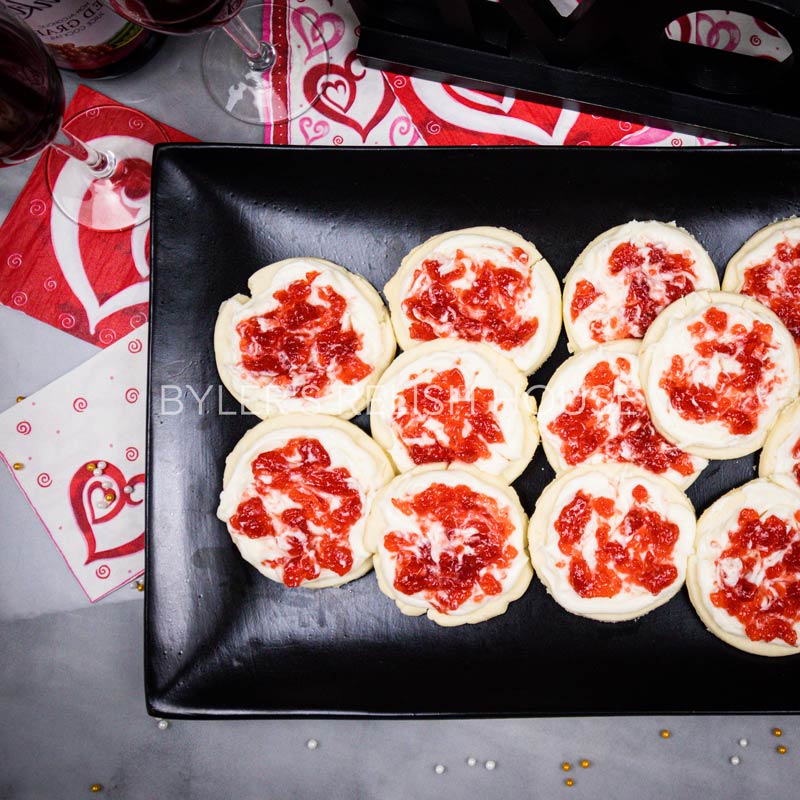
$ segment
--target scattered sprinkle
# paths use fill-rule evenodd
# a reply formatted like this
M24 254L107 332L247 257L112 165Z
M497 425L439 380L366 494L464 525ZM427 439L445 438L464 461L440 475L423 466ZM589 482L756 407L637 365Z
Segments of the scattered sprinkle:
M570 778L567 778L565 781L565 785L568 787L572 787L574 784L574 780Z
M572 766L570 762L563 762L561 765L561 769L566 772L571 770Z
M434 772L438 775L445 774L443 773L447 770L445 766L441 764L436 764L434 767Z
M17 471L21 470L24 468L24 464L20 462L15 462L13 465L13 469Z
M591 765L591 764L590 760L586 759L581 759L580 764L581 768L588 769Z
M169 723L166 719L162 719L158 721L157 727L161 730L167 730L169 727Z
M319 741L311 737L306 743L307 749L312 750L316 750L319 746Z
M103 788L101 784L97 783L95 783L90 786L90 791L93 793L97 793L101 792Z
M780 745L776 748L778 753L782 755L787 753L787 747L783 745Z
M485 769L491 771L495 769L497 765L495 760L487 760L484 765Z
M668 729L664 729L660 731L660 734L661 738L666 739L670 738L671 734L669 730Z
M783 733L781 729L776 727L777 728L773 728L772 732L773 736L777 737L781 737Z
M740 738L738 742L738 744L742 747L747 747L748 745L748 740L745 738Z
M477 765L477 760L475 757L471 756L466 759L466 764L471 767L473 767Z
M740 764L740 760L739 756L735 755L732 755L729 760L731 765L732 765L736 766Z

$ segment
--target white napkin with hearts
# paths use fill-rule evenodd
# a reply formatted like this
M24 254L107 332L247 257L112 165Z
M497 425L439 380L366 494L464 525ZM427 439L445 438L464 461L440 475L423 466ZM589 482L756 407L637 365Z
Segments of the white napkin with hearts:
M43 389L0 414L0 455L91 602L99 599L144 573L145 410L147 377L147 328L146 323Z

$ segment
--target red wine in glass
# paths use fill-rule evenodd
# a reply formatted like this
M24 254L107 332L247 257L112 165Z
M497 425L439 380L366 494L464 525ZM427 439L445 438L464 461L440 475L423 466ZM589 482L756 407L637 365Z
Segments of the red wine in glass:
M65 97L62 79L53 61L38 43L32 40L26 31L6 16L0 14L0 166L8 166L22 162L38 154L53 140L60 128L65 106Z
M51 217L51 224L76 222L97 230L126 230L149 220L150 167L153 142L166 140L159 126L148 117L135 110L110 106L87 109L63 125L65 97L62 79L49 50L27 24L0 5L0 166L11 166L33 157L49 147L44 173L54 202L62 214ZM72 133L75 123L85 125L87 118L91 120L91 137L97 129L112 134L88 142ZM121 114L126 118L122 133L112 130L112 120L118 124Z
M190 34L222 26L230 22L240 12L245 0L108 0L110 6L121 16L146 28L170 34Z

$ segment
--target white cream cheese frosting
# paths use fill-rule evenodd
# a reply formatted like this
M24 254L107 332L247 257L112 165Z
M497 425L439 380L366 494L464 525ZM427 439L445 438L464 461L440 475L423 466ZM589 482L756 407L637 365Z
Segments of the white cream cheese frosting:
M538 443L534 398L526 394L526 378L512 363L485 345L452 340L435 340L416 347L397 358L381 377L371 401L370 420L373 437L387 452L399 471L406 471L432 460L425 457L426 452L455 451L448 430L450 416L459 408L464 409L464 422L457 435L472 438L489 454L467 462L482 471L502 477L509 482L517 477L530 461ZM471 410L487 414L502 436L502 441L487 441L480 432L471 430ZM446 387L446 399L442 401L442 391L432 389L432 383L451 371L457 372L464 381L455 388ZM480 395L488 391L492 392L492 400L483 406L478 405ZM415 437L408 436L407 427L415 427L414 422L422 426ZM463 459L454 457L451 463L464 463ZM411 426L403 424L406 419L411 419ZM406 402L409 393L413 402ZM425 402L429 396L434 402Z
M480 622L505 612L509 603L522 595L530 583L532 572L525 545L526 516L513 489L494 477L467 467L434 465L420 466L398 476L379 493L373 505L368 524L367 545L374 553L374 566L382 593L393 599L402 613L414 616L425 614L433 621L444 626L449 626ZM396 584L398 555L386 547L387 538L396 534L405 540L404 550L424 559L429 555L432 570L441 569L444 564L469 558L474 551L474 537L481 535L467 507L463 508L468 520L462 526L447 526L444 519L437 518L437 509L433 506L422 521L415 512L406 513L402 506L433 486L464 487L477 495L480 503L485 497L509 522L513 529L503 545L513 547L515 554L506 567L490 563L481 570L480 580L487 576L501 585L499 593L489 594L477 583L468 588L469 596L455 609L445 609L436 606L435 591L421 590L411 594L404 593Z
M248 281L252 296L237 295L224 302L219 311L214 338L216 361L221 379L232 394L254 413L263 418L286 413L303 412L326 413L350 419L367 405L369 391L394 356L395 344L388 315L377 293L366 280L328 261L306 257L285 260L259 270ZM290 382L284 383L268 372L251 372L242 363L241 339L237 327L248 319L259 318L258 325L263 332L269 332L272 323L263 317L281 306L276 293L286 291L294 282L307 280L314 273L307 302L314 306L327 307L329 302L325 295L330 289L343 298L346 304L340 323L343 331L354 331L360 341L355 356L371 370L363 378L350 382L339 379L334 368L326 369L329 381L321 392L309 391L307 383L309 367L322 369L318 345L313 342L310 357L301 363L287 365ZM276 357L289 359L283 347Z
M791 335L775 314L761 304L744 295L722 292L696 292L676 301L658 316L645 336L640 353L640 376L653 422L664 437L689 453L707 458L727 459L741 457L761 447L781 408L797 396L800 388L800 363ZM743 366L736 358L744 336L756 329L756 325L767 326L770 338L760 380L753 386L739 392L732 410L744 410L744 403L754 404L754 428L749 432L738 432L722 419L692 419L674 405L662 383L670 381L673 358L679 358L692 387L705 387L716 392L719 385L723 387L743 371ZM715 352L710 355L701 354L696 349L704 343L729 345L736 350L734 354ZM718 331L708 324L707 313L713 309L725 315L725 328Z
M603 342L627 338L641 338L645 333L639 321L625 319L624 311L633 275L638 275L647 290L650 299L660 310L671 302L667 293L667 282L684 281L689 291L703 289L719 290L719 281L715 266L705 250L693 236L673 223L635 220L601 233L581 253L565 278L564 295L564 321L571 351L579 351ZM642 265L634 269L612 270L611 260L616 248L629 243L642 259ZM572 304L582 280L591 283L596 297L573 318ZM659 255L664 252L685 258L690 269L662 270Z
M727 493L708 508L699 519L695 551L690 560L687 583L691 600L699 615L710 631L728 643L740 649L760 655L774 656L791 655L800 652L800 646L790 644L778 637L768 641L750 639L741 620L711 601L712 594L737 585L742 578L754 586L763 589L762 583L772 581L767 570L778 564L800 541L800 490L787 475L755 479ZM783 547L765 554L755 545L747 554L746 563L736 554L722 556L731 544L731 534L740 528L740 514L745 509L754 511L762 523L773 515L787 525L790 535ZM770 586L764 594L760 605L768 604L778 596L778 586ZM800 635L800 620L791 625ZM800 571L793 576L800 581Z
M638 351L640 344L639 340L627 339L607 343L582 351L563 362L553 375L545 388L538 414L542 443L550 465L558 474L576 465L625 462L637 464L665 477L683 489L687 489L707 464L707 460L678 451L655 430L650 419L639 377ZM576 442L565 441L561 433L564 415L585 415L589 410L591 423L602 429L602 441L590 452L587 442L591 440L592 431L585 430L583 419L575 427ZM610 384L605 381L595 386L587 386L587 377L601 367L614 378ZM657 458L650 452L642 452L642 447L655 450Z
M533 244L514 232L501 228L477 227L437 235L417 247L406 256L397 272L384 289L390 307L392 322L400 346L406 351L426 340L414 337L411 326L420 320L432 329L435 338L460 338L453 326L449 311L440 319L410 318L406 306L409 297L425 293L430 286L430 278L421 266L429 260L438 262L439 274L444 276L463 266L465 273L447 285L456 293L473 289L478 268L488 262L495 269L508 271L519 276L515 281L513 303L509 303L505 288L499 292L504 304L513 306L519 325L536 321L536 331L520 345L506 346L493 340L489 332L495 311L490 302L470 306L468 314L475 322L476 334L469 339L483 342L514 362L523 373L530 374L544 362L555 346L561 327L560 287L552 269Z
M569 612L601 621L614 622L638 617L665 603L679 591L684 582L688 557L692 549L695 533L695 513L688 499L672 482L629 464L602 464L580 466L562 473L541 494L531 519L529 530L529 548L536 573L554 599ZM578 542L579 553L590 570L597 570L598 530L601 524L609 526L608 541L625 550L635 538L625 532L624 519L631 509L643 509L654 512L666 523L677 527L677 536L668 561L675 569L674 579L656 593L618 572L621 583L619 591L611 596L583 596L571 583L571 559L575 554L562 552L557 522L564 509L574 502L580 493L589 498L589 515ZM599 497L614 503L611 516L603 517L590 504ZM637 498L642 486L648 495L643 502ZM568 509L564 518L571 517Z
M325 513L335 514L341 507L341 497L326 492L324 486L308 486L301 479L296 486L305 500L289 497L282 489L256 485L252 464L261 454L282 450L291 440L308 439L318 442L330 458L329 473L335 477L345 474L348 487L358 496L361 512L348 531L347 540L352 556L352 567L345 576L323 567L314 579L303 581L303 586L313 588L337 585L358 577L370 569L370 554L364 543L367 516L375 495L392 478L393 470L383 452L366 434L352 424L321 415L294 414L260 423L243 437L228 457L217 515L227 526L234 543L244 558L264 575L277 582L285 582L283 564L270 565L267 561L278 562L287 558L294 542L299 542L308 551L309 539L297 525L287 524L280 516L288 509L300 509L315 496L326 509ZM250 538L230 523L241 503L258 497L276 535ZM313 534L325 537L325 526L311 522L309 528ZM290 458L300 466L301 460L296 453Z

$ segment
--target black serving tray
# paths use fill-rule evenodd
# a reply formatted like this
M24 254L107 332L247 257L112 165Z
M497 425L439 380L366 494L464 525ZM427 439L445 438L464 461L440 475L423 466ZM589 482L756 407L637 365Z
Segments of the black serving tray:
M363 275L380 290L410 248L437 232L482 224L507 226L535 242L562 278L584 245L603 230L631 219L675 220L697 236L720 269L749 235L777 218L800 214L800 151L743 149L649 150L576 148L345 149L170 144L157 146L154 172L148 442L146 629L146 695L149 712L161 716L476 716L799 711L800 694L785 690L800 680L800 658L765 658L739 652L704 630L684 591L640 620L611 624L585 620L561 610L535 578L526 594L502 616L477 625L443 629L424 618L405 617L379 591L373 573L339 589L293 590L267 580L243 561L215 515L225 456L257 419L240 413L234 399L218 385L211 334L220 302L245 288L249 275L264 264L292 256L322 256ZM711 464L688 493L699 511L729 489L754 477L755 456ZM552 474L541 450L514 485L528 513ZM543 385L567 354L563 332L557 350L531 381ZM167 398L180 394L186 410L175 415L176 402L162 408L162 391ZM188 387L201 397L208 390L201 412ZM368 431L366 414L354 421Z

